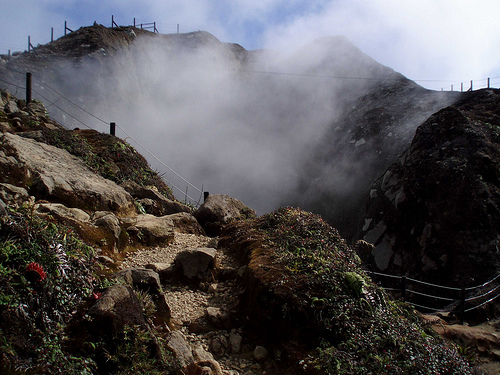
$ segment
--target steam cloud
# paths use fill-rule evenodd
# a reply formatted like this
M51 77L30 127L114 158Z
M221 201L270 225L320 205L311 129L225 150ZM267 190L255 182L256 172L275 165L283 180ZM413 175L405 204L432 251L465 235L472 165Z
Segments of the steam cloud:
M83 77L77 87L65 87L64 92L77 94L91 112L115 122L161 160L196 186L212 194L224 193L239 199L262 214L290 201L289 195L297 188L297 167L314 148L347 100L368 84L364 81L349 82L325 77L262 74L262 70L278 72L299 72L313 74L367 74L365 65L374 62L366 56L356 63L352 55L361 56L358 50L342 38L327 38L289 55L281 55L263 52L247 52L234 46L236 56L229 45L220 43L208 33L201 32L184 35L142 39L116 58L106 61L102 68L90 63L68 70L62 83L75 82L75 76ZM166 179L184 191L187 185L146 153L118 129L117 135L133 144ZM189 186L186 193L197 200L201 194ZM185 199L182 192L174 191L180 200ZM393 70L379 68L386 74Z

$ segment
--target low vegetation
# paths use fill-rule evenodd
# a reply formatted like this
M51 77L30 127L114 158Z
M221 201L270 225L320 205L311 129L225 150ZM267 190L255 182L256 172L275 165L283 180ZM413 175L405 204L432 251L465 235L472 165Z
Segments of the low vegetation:
M17 209L10 209L9 215L0 218L0 351L0 374L54 374L58 373L71 374L113 373L118 374L146 373L153 374L165 373L167 365L150 351L153 332L144 332L135 327L128 327L117 337L107 340L96 340L74 345L79 336L70 334L70 326L76 320L85 318L81 312L87 310L110 284L98 276L99 267L94 260L94 250L83 242L72 230L50 220L34 216L29 204ZM156 341L161 344L161 338L155 337Z
M320 337L316 341L317 348L301 364L305 367L313 368L321 373L336 374L470 374L471 370L466 360L459 355L456 348L422 327L420 320L410 307L402 303L390 301L382 290L377 287L363 271L358 257L333 228L316 215L292 208L284 208L257 219L254 226L265 237L264 246L273 250L267 253L276 268L285 271L276 274L271 284L276 291L280 288L289 288L293 296L291 300L297 308L306 312L301 315L310 318ZM302 326L307 326L309 322L302 322Z
M150 168L145 158L127 143L114 136L97 132L92 130L79 130L71 131L61 129L57 130L46 130L42 132L39 140L51 145L64 149L83 160L90 169L105 178L113 181L119 184L130 179L142 186L155 186L160 193L170 199L174 199L172 191L155 171Z

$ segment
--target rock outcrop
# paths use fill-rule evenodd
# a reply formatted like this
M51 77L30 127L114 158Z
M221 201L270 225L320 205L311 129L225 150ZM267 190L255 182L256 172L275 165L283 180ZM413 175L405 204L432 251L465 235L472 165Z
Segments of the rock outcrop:
M370 265L376 270L397 274L405 274L421 280L432 280L441 284L464 285L477 285L496 275L499 271L500 217L500 90L482 90L470 93L454 105L437 112L418 128L410 148L380 177L372 187L366 203L365 218L361 224L359 237L375 245L371 253Z
M219 236L222 226L233 220L244 218L248 218L255 217L255 211L249 208L240 201L227 195L220 194L216 195L210 195L207 199L194 214L196 218L205 231L210 236Z
M130 215L136 212L133 198L122 188L111 181L103 178L90 171L84 163L64 150L15 135L4 132L0 138L0 170L2 182L14 184L25 188L38 199L53 200L71 207L92 211L111 211L121 216Z

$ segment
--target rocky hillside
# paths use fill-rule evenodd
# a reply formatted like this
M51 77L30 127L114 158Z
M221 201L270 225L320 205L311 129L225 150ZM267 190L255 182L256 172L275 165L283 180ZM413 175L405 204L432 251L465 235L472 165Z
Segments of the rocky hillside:
M445 341L424 326L420 317L407 305L393 301L364 274L359 258L337 231L316 215L286 207L256 219L252 210L228 196L211 195L200 209L192 214L189 208L170 199L155 175L143 164L144 159L122 140L101 133L65 130L47 118L41 103L26 103L2 92L0 151L0 344L1 350L0 367L1 373L158 374L336 374L375 373L417 374L426 373L472 374L474 370L452 342ZM221 236L212 238L205 236L205 230ZM141 166L141 171L132 170L131 166Z
M498 275L499 265L498 250L500 238L500 94L499 90L481 90L463 95L454 105L441 110L430 117L418 128L410 147L387 170L372 186L365 207L365 217L361 225L359 236L376 245L370 255L366 254L367 260L375 269L396 274L406 274L419 279L431 280L437 283L458 286L463 284L467 286L478 285Z

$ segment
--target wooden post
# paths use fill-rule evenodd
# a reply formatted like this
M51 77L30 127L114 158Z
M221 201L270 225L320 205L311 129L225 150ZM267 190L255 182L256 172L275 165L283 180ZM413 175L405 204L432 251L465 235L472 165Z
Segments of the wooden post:
M65 28L64 32L65 37L67 33L67 21L65 21L65 25L64 30Z
M465 287L462 286L461 290L460 301L460 324L463 325L464 323L465 304Z
M115 27L114 26L114 17L112 14L112 21L111 28Z
M154 28L154 33L158 33L158 31L156 27L156 23L155 20L153 24Z
M136 24L136 18L134 18L133 21L133 25L135 28Z
M209 192L204 192L204 203L206 201L209 196Z
M26 104L28 104L31 102L32 98L32 73L28 72L26 74Z
M463 82L461 82L461 92L463 92Z
M52 26L51 31L51 42L55 41L54 40L54 29Z
M451 86L451 90L453 93L453 83Z
M179 24L177 24L177 34L179 34Z
M487 88L490 88L490 78L488 78L487 81Z
M11 59L11 51L9 48L8 53L8 61L12 60Z
M30 51L31 45L30 36L28 36L28 53L31 51L31 49Z
M473 80L471 80L470 83L470 91L473 91Z
M111 122L110 125L110 134L114 136L115 136L116 123L115 122Z
M406 302L406 295L407 283L406 276L402 276L401 281L401 290L403 302Z

